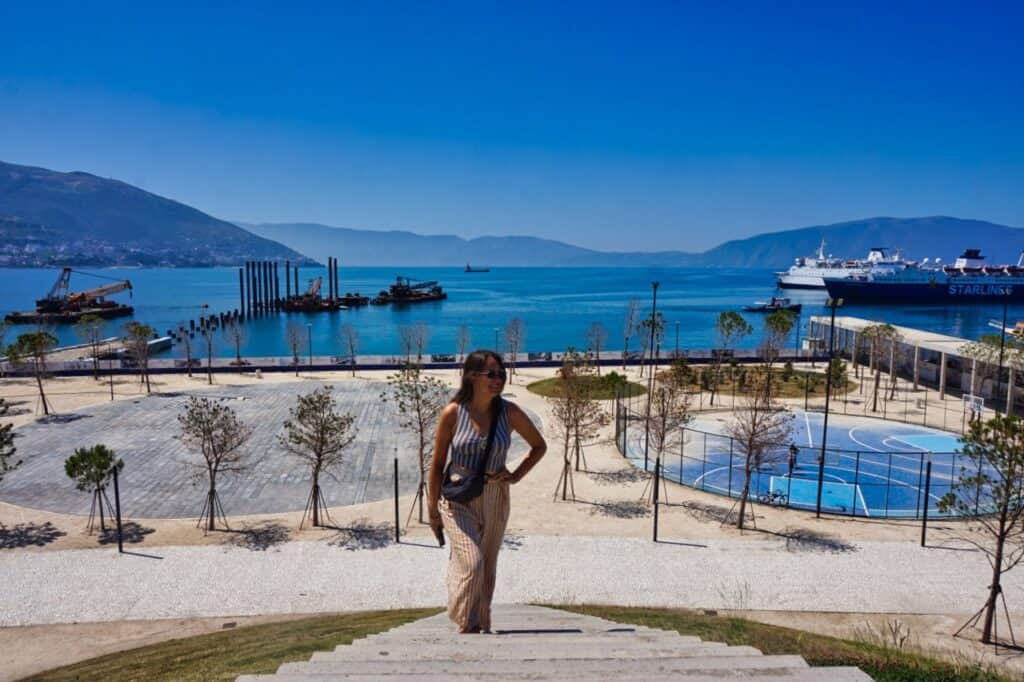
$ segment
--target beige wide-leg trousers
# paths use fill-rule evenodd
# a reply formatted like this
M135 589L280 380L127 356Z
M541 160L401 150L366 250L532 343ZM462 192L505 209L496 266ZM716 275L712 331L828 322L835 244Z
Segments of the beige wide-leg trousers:
M509 514L509 484L505 482L487 482L481 495L467 504L442 500L439 506L450 543L450 556L447 581L449 618L462 630L478 627L482 630L491 630L491 604L495 585L497 560Z

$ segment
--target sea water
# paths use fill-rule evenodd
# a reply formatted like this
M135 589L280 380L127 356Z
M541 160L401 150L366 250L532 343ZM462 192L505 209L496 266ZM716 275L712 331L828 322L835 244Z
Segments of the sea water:
M289 355L285 331L289 321L297 322L310 334L314 355L343 355L342 326L350 322L359 332L358 354L401 354L401 326L424 322L430 331L427 353L455 353L458 327L466 324L472 335L471 347L505 347L504 328L516 316L525 323L524 351L561 351L570 346L586 348L586 330L597 321L607 330L606 350L623 349L625 315L630 299L638 301L639 315L648 314L652 303L652 282L658 282L657 307L667 323L662 348L703 349L715 347L714 322L721 311L732 310L776 294L774 272L767 269L658 268L496 268L486 273L464 273L461 268L355 267L340 270L340 292L358 292L372 297L393 283L397 275L438 282L448 294L448 300L402 306L369 306L331 313L278 313L245 321L244 356ZM239 309L238 268L188 269L82 269L85 273L132 281L133 290L112 297L135 308L134 316L107 321L105 335L116 336L132 318L150 325L162 335L201 316ZM967 338L998 331L987 326L991 319L1002 319L1002 306L848 305L837 313ZM34 309L34 302L50 290L59 273L57 269L0 269L1 313ZM805 337L810 316L826 314L824 291L796 291L784 293L803 306L799 334ZM757 347L765 315L750 313L744 315L756 330L739 347ZM107 280L76 273L71 277L71 291L99 286ZM63 345L81 342L71 325L59 325L52 330ZM326 294L326 268L301 268L300 285L304 291L310 278L323 275ZM229 356L235 352L229 341L218 335L217 356ZM19 325L8 328L6 343L33 327ZM1024 306L1009 306L1009 324L1024 316ZM285 292L283 266L280 271L282 297ZM635 333L629 348L639 348ZM797 343L795 332L789 343Z

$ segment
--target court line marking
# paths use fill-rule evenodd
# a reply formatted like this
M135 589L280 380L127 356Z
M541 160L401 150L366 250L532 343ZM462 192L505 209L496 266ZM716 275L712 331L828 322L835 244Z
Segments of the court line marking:
M812 448L814 447L811 429L809 415L807 412L804 412L805 422L807 434L808 442L808 448Z
M858 439L854 436L854 432L860 427L853 427L848 430L848 437L853 441L859 445L870 450L877 452L885 452L882 450L869 445Z

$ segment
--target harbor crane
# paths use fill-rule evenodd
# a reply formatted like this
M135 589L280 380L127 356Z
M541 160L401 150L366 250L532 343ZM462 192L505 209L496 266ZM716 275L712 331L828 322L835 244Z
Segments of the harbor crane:
M37 313L63 313L79 311L92 308L102 309L117 305L112 302L105 301L105 297L128 290L132 292L132 283L128 280L116 280L99 275L77 271L69 267L64 267L46 297L36 301ZM69 291L70 277L73 272L83 275L112 280L107 284L77 292Z

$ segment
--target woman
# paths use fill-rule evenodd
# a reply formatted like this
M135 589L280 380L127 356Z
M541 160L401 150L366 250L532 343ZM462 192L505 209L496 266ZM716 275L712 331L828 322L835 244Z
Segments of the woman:
M451 545L448 575L448 614L461 633L491 632L490 609L495 583L496 563L509 513L509 485L519 482L536 464L546 451L545 441L531 421L519 407L500 398L507 377L502 358L493 351L478 350L469 354L464 363L461 387L452 401L442 410L437 428L429 478L428 506L431 526L438 533L442 527L447 529ZM486 482L480 495L466 504L442 499L440 493L449 450L454 460L474 466L483 455L494 418L497 422L486 468ZM532 449L512 472L506 467L506 458L513 430L522 436Z

